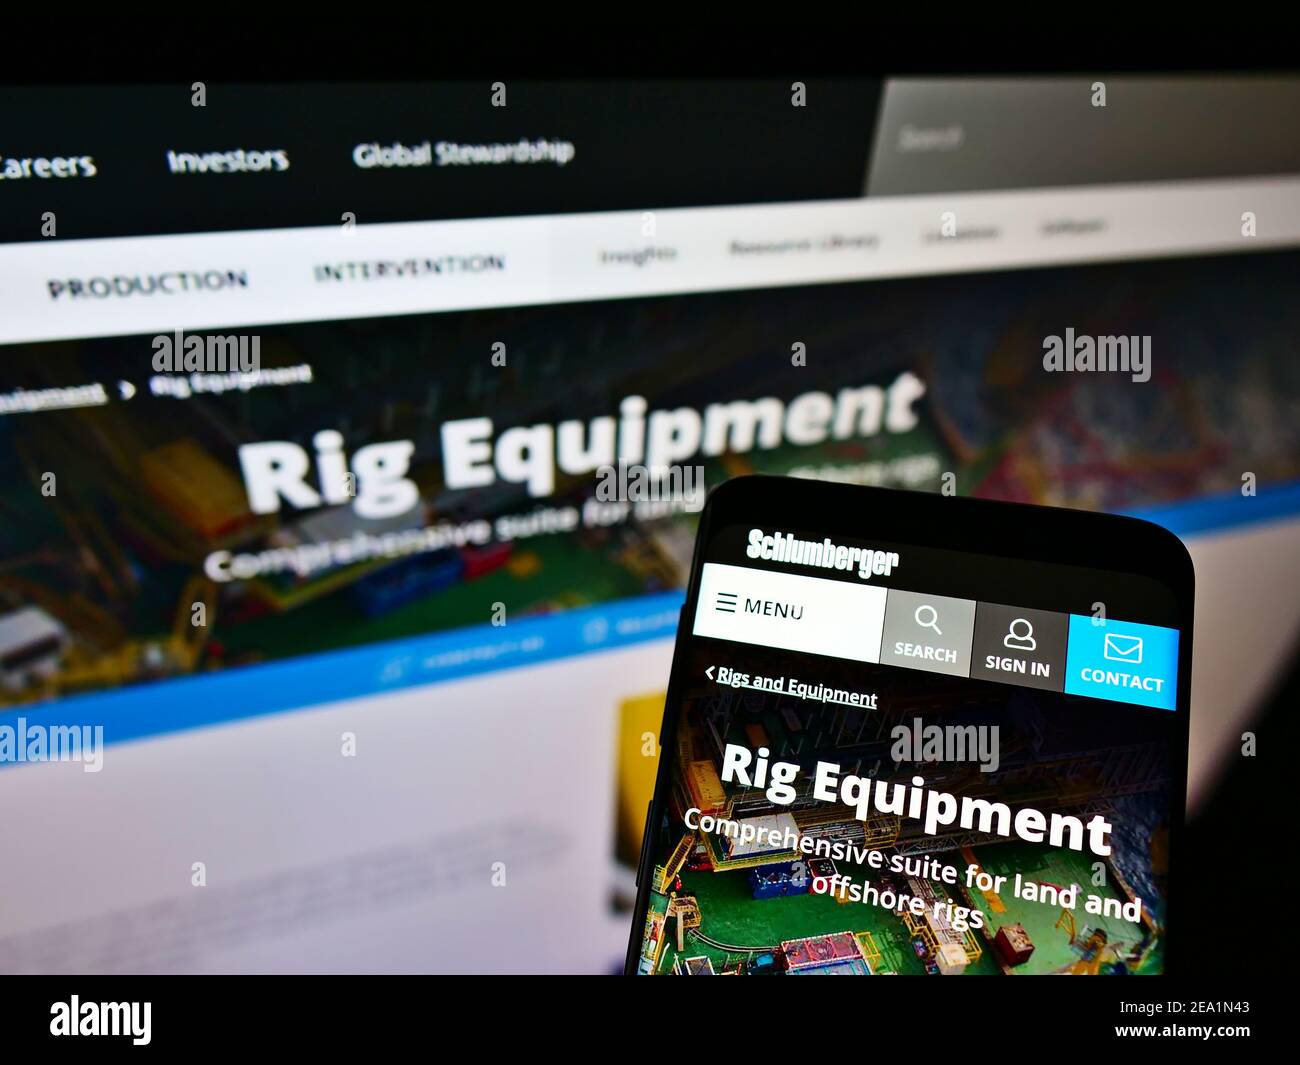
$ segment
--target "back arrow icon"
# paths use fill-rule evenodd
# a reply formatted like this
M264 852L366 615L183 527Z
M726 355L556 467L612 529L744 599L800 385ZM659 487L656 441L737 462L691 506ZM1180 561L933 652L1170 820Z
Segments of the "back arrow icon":
M713 680L713 670L717 667L711 666L706 669L706 675L708 679Z

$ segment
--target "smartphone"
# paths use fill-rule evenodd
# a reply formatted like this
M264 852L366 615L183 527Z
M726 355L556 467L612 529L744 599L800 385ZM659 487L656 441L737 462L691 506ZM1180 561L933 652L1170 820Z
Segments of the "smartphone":
M1178 538L1154 524L1113 515L784 478L743 477L717 487L703 509L669 682L655 789L647 814L626 973L649 975L898 975L1144 974L1177 968L1176 867L1184 810L1194 579L1190 558Z

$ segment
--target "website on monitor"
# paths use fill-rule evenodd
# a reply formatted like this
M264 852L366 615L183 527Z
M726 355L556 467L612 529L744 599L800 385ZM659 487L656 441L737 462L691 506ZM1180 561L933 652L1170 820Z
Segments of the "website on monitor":
M156 105L159 129L105 137L81 96L45 95L58 120L17 100L0 258L0 468L8 484L0 533L0 803L24 814L0 824L6 866L0 963L4 971L617 971L624 953L645 809L661 755L655 742L699 510L707 487L751 471L1141 514L1189 538L1206 596L1217 573L1281 573L1300 509L1295 374L1300 178L1274 170L1069 181L1059 174L942 189L894 170L869 136L878 96L890 129L906 86L827 87L833 103L782 130L789 156L740 150L772 133L675 100L759 88L633 87L592 103L587 87L559 87L547 121L451 106L438 111L398 86L357 88L349 98L371 132L265 121L298 105L289 89L247 89L237 129L215 113L204 136L152 89L105 89L114 114ZM1065 655L1040 662L978 643L984 602L968 596L957 621L894 636L907 545L826 543L814 530L762 529L708 575L737 605L689 620L701 637L736 644L708 690L790 703L803 731L869 704L899 707L884 679L1079 706L1158 730L1172 682L1097 655L1069 674L1076 620L1065 611L1032 623L1035 639ZM1199 605L1198 663L1229 657L1239 685L1202 689L1217 710L1193 739L1193 784L1211 772L1225 730L1280 668L1299 620L1293 595L1265 579L1248 615ZM1080 862L1107 862L1144 902L1140 921L1102 913L1126 965L1159 966L1159 897L1106 834L1033 805L1066 868L1026 877L1068 888ZM833 794L854 825L957 829L967 816L956 785L898 783L920 818L860 806L870 771L845 764L787 782ZM774 725L765 744L736 733L727 787L782 789L784 737ZM851 632L788 611L865 603L881 629ZM993 918L993 902L964 880L940 899ZM729 583L733 571L775 560L790 571ZM878 886L879 872L843 853L843 873ZM1103 904L1132 905L1113 875ZM994 874L1002 858L975 847L981 870ZM1045 846L1013 831L997 848ZM643 117L631 138L617 108Z

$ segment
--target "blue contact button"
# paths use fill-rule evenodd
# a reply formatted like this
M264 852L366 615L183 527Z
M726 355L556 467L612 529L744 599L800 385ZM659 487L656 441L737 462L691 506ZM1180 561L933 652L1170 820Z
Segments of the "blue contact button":
M1070 615L1064 693L1173 710L1176 706L1176 692L1178 657L1178 630L1114 620L1099 621L1093 617Z

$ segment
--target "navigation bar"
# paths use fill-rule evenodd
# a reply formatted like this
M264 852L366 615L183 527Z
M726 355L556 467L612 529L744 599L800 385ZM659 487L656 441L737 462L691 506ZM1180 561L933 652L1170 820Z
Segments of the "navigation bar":
M1178 631L1158 626L1052 612L708 562L704 566L692 633L698 636L1014 685L1170 710L1176 709Z
M873 79L813 79L803 84L809 106L794 106L789 79L551 81L262 84L189 83L182 85L0 88L0 241L36 240L54 217L59 240L337 224L346 213L368 224L841 198L860 195L881 84Z
M52 240L0 245L0 343L207 330L231 327L745 289L1206 253L1248 252L1300 244L1300 177L955 194L761 205L307 228L72 241Z
M1300 173L1300 140L1293 135L1300 80L1291 76L1136 77L1098 74L1044 77L642 79L275 84L182 83L166 85L0 87L0 243L56 236L61 240L337 224L345 214L367 224L626 210L630 211L1094 184L1245 178Z

